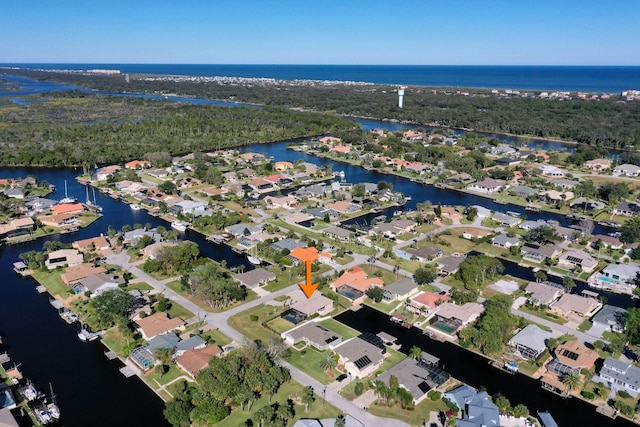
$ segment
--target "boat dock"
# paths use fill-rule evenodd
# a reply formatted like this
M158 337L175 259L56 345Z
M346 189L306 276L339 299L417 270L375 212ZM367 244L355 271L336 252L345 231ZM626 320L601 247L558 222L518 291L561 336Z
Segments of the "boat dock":
M0 355L0 363L6 363L10 361L10 357L6 351L5 353L1 354Z
M104 353L106 357L110 360L113 360L119 357L118 356L113 350L110 350Z

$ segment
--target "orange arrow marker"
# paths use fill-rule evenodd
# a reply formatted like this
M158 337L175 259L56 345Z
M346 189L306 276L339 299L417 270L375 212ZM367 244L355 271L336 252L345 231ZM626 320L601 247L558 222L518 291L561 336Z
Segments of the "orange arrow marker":
M309 300L319 285L319 283L312 284L312 275L311 268L312 260L305 260L306 268L306 283L300 283L299 285L301 289L307 297Z

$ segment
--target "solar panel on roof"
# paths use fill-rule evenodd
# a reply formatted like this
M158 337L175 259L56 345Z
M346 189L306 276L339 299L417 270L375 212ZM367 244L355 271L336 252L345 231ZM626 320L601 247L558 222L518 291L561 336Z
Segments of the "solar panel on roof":
M578 354L574 352L567 349L564 349L562 353L563 356L575 361L579 356Z
M362 369L372 363L371 359L367 356L366 355L356 360L354 363L357 368L361 370Z

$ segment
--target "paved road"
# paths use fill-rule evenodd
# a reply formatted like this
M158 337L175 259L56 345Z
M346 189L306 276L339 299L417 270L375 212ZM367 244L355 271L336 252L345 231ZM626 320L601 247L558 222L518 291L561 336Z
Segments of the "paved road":
M282 295L288 294L299 287L295 284L267 295L220 313L213 313L201 308L191 301L166 286L168 282L175 279L159 281L129 262L129 257L125 252L108 256L107 263L120 265L123 270L131 272L134 276L150 285L155 291L164 295L197 315L192 321L204 320L213 329L218 329L236 342L242 343L246 338L228 323L229 318L236 314L247 310L258 305L267 303ZM373 416L338 394L338 387L327 387L324 396L327 401L348 414L364 426L391 427L410 427L407 423L398 420ZM312 386L318 396L318 403L322 398L322 391L325 390L325 386L294 366L282 360L281 364L290 370L292 378L304 385ZM344 266L336 266L342 269L350 268L363 262L360 258L365 256L354 256L354 261Z

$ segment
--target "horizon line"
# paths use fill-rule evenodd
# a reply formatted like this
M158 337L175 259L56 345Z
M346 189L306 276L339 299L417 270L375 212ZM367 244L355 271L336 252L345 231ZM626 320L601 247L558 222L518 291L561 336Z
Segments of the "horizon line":
M182 65L191 66L198 65L221 66L317 66L338 67L342 66L365 67L471 67L640 67L640 64L633 65L625 64L608 64L604 65L600 64L346 64L298 63L187 63L169 62L165 63L159 62L0 62L0 66L13 65Z

